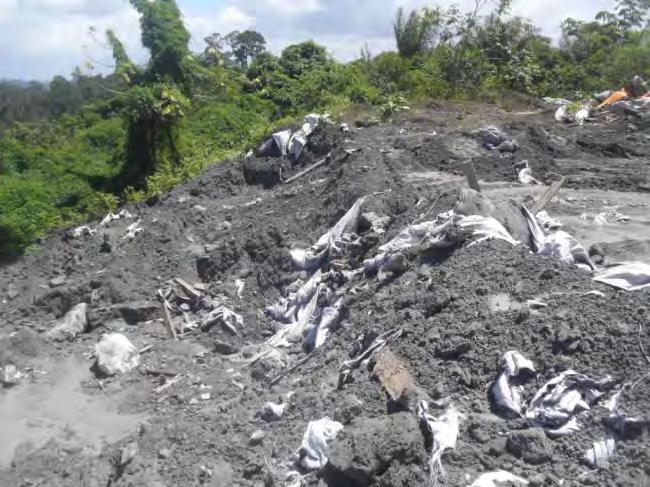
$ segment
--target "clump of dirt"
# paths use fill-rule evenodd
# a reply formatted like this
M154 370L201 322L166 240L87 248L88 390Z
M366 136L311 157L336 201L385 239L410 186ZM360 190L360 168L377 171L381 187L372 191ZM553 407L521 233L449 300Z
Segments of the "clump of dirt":
M641 418L650 408L648 305L648 290L628 293L594 282L588 272L553 258L532 255L528 248L494 240L473 245L462 235L453 236L450 248L433 256L411 252L392 274L362 273L343 279L407 226L432 219L455 206L463 181L459 164L472 159L495 217L503 219L512 233L526 234L511 199L529 204L543 189L518 185L513 166L527 159L536 177L549 183L563 175L583 199L570 201L568 190L549 208L572 207L571 222L582 212L599 213L604 199L637 217L650 202L643 193L635 194L648 171L647 129L616 122L602 126L569 127L556 123L549 114L515 115L477 104L469 121L467 105L402 115L392 122L341 134L335 125L316 132L310 140L310 157L317 159L332 151L352 153L346 158L335 158L291 184L281 184L292 170L283 159L250 158L211 166L204 174L152 202L127 208L134 218L121 220L86 237L53 236L40 250L0 270L0 367L14 364L23 377L12 387L0 390L0 414L8 403L16 413L44 395L81 405L79 427L118 415L127 429L98 447L96 429L76 428L71 418L69 431L34 423L15 435L16 444L39 435L37 444L15 448L12 462L0 467L1 485L105 486L150 485L284 485L290 469L300 473L304 485L422 485L428 478L432 441L416 414L419 400L427 400L432 417L440 417L452 404L461 414L456 448L441 455L448 485L467 485L485 471L506 470L537 485L645 485L648 477L648 433L627 431L617 435L617 453L606 470L590 471L581 461L586 450L610 433L610 413L597 402L580 430L558 439L531 428L525 420L496 412L490 390L505 353L515 349L535 364L536 375L524 390L526 401L543 384L567 369L595 377L612 376L615 389L629 383L622 409ZM317 271L330 274L343 309L321 346L306 353L301 335L282 353L269 353L264 343L287 325L271 320L266 308L297 291ZM89 375L86 360L104 332L122 332L141 352L138 370L100 380ZM312 269L296 268L291 252L312 246L364 195L364 222L342 247ZM342 422L343 430L330 444L330 464L314 474L300 469L295 456L309 422L326 417ZM89 327L74 341L54 343L45 338L53 322L82 301L89 305ZM373 339L396 328L402 332L383 349L395 367L376 367L377 356L355 368L344 382L340 380L340 366L370 345ZM471 134L473 129L496 124L520 143L516 153L489 152ZM180 288L172 315L180 340L171 339L158 291ZM221 306L242 317L242 323L215 320L215 326L201 327L200 312ZM635 239L622 223L612 223L606 248ZM137 219L144 231L132 239L122 237ZM400 384L387 370L399 370L409 387L386 386ZM268 402L280 407L281 414L260 414ZM278 179L269 163L284 168ZM190 285L190 291L180 286L174 277Z

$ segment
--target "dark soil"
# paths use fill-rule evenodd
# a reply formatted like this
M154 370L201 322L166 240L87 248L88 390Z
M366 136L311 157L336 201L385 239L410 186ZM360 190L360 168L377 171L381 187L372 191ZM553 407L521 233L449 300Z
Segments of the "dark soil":
M480 180L517 185L513 165L527 159L536 177L547 183L568 175L568 188L643 192L650 188L650 125L642 119L573 127L556 123L550 114L519 115L480 105L407 112L391 123L352 131L344 137L321 131L309 156L313 162L334 149L359 149L344 160L338 158L291 184L281 184L269 166L282 166L284 180L302 169L273 158L223 162L151 203L127 208L140 219L144 232L131 241L121 239L124 230L133 220L121 221L91 237L71 239L62 231L29 256L0 270L0 365L13 364L26 373L22 383L0 391L0 421L23 421L33 404L10 414L2 403L28 383L39 384L53 365L72 355L84 360L105 331L121 331L139 348L151 345L135 371L99 381L89 373L77 386L87 397L123 415L140 418L138 426L121 440L90 448L75 436L75 421L38 444L19 446L10 464L0 465L0 486L240 486L285 485L284 466L299 447L308 422L328 416L346 424L332 445L333 463L322 472L304 476L305 485L423 486L428 476L425 436L409 413L397 411L372 373L364 366L354 372L354 381L339 389L338 370L366 335L402 327L404 334L389 346L431 401L450 400L462 414L457 449L443 455L447 486L467 486L484 471L505 470L530 480L531 485L650 485L650 447L647 432L622 436L609 468L592 472L581 462L585 451L606 434L607 411L597 405L583 430L561 439L539 439L535 455L513 455L507 435L529 430L523 419L508 419L494 411L489 391L504 353L515 349L534 362L538 375L529 392L568 368L596 377L610 375L620 384L639 381L627 397L626 410L645 415L650 408L650 365L644 351L650 351L649 290L627 293L593 282L588 272L498 241L460 247L437 262L411 254L406 271L387 280L362 276L343 286L345 317L323 346L306 355L298 343L288 354L297 368L283 371L275 361L245 362L274 331L274 324L262 311L286 293L289 285L305 275L292 267L289 250L308 247L331 228L359 197L374 193L362 209L391 217L385 234L362 229L360 247L346 259L352 269L413 221L451 209L457 198L461 162L472 159ZM206 294L223 300L244 318L244 328L236 337L219 327L189 331L178 342L169 338L156 307L157 291L177 276L192 284L203 283ZM51 343L44 337L52 322L83 301L89 304L92 330L71 342ZM489 124L498 126L518 140L521 150L511 155L486 150L470 131ZM256 415L267 401L289 403L281 419L267 423ZM159 394L154 390L176 373L184 378ZM531 300L543 301L549 306L532 312L519 304ZM497 310L487 304L496 296L515 305ZM341 466L360 465L354 481L341 473ZM246 283L240 297L235 280ZM443 412L431 406L434 417ZM596 289L605 295L586 294Z

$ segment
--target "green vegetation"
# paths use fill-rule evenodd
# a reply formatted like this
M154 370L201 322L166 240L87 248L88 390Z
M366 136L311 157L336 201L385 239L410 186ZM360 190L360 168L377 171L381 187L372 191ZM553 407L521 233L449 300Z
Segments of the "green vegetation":
M509 15L510 0L501 0L488 12L489 0L477 0L475 10L429 8L407 13L400 9L393 25L399 52L386 52L373 57L365 50L357 61L346 64L336 63L322 46L310 41L286 47L279 57L267 52L264 36L253 31L209 35L204 52L193 54L188 47L189 36L174 0L129 0L141 16L142 44L151 52L147 66L136 66L128 57L121 42L111 30L105 34L116 64L110 76L83 76L78 69L69 80L56 76L49 84L0 82L0 256L17 255L48 231L104 214L126 200L144 200L192 177L208 165L248 150L275 127L285 124L310 111L327 111L337 114L356 105L371 106L377 115L388 119L403 103L435 98L496 99L502 91L515 91L531 97L554 95L576 99L609 88L619 88L635 73L650 78L650 0L619 0L592 21L564 20L559 46L542 36L529 21Z

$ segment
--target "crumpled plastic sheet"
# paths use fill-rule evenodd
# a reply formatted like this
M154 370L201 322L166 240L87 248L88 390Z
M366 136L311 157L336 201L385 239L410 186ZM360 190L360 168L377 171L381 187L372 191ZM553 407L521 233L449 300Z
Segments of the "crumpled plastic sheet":
M259 412L258 410L257 416L267 422L276 421L282 418L286 405L285 403L278 404L272 402L268 402L263 405Z
M344 234L353 234L357 232L362 207L365 201L366 197L360 197L352 206L334 227L320 237L318 241L310 248L306 250L300 249L295 249L291 251L292 260L297 268L305 270L312 270L320 266L328 256L340 253L347 243L343 241Z
M440 477L444 476L444 470L441 459L444 452L450 449L455 449L459 432L459 423L462 416L453 406L449 407L441 417L437 418L430 415L427 401L420 401L417 408L417 414L421 422L431 435L432 443L431 457L429 462L430 472L429 484L437 487Z
M607 466L610 459L616 454L616 442L614 438L609 437L594 443L585 453L583 460L591 469L599 469Z
M589 118L590 114L590 108L588 105L584 105L574 112L572 114L570 107L570 103L568 102L558 107L555 113L555 120L558 122L565 122L570 123L574 122L580 125L583 125L585 121Z
M384 269L390 265L394 260L395 254L402 254L410 249L420 245L428 245L440 240L440 235L453 225L453 218L451 217L442 223L438 221L428 221L408 226L389 242L379 247L379 254L373 258L365 260L363 266L366 271L372 271Z
M72 237L75 238L80 238L86 236L91 236L96 235L97 231L89 226L85 225L83 225L73 229L72 233Z
M312 317L311 323L311 327L308 332L307 343L314 348L318 348L324 344L328 335L330 330L337 324L340 317L341 308L343 300L344 299L340 298L331 306L324 307L320 311L320 316Z
M291 130L285 130L273 134L272 138L275 143L280 150L280 152L283 157L287 155L288 148L291 137Z
M530 167L527 166L523 168L518 172L518 180L521 184L530 185L538 185L542 183L532 176L532 171Z
M125 335L118 333L109 333L103 335L100 341L95 347L95 356L98 369L104 374L110 376L120 373L125 373L133 369L139 365L140 361L139 352Z
M522 207L522 211L527 221L528 226L532 239L532 251L538 255L555 257L566 263L584 264L593 270L595 266L584 247L578 241L565 231L558 230L546 235L540 226L537 219L526 207Z
M518 352L514 351L509 351L504 354L501 366L501 372L491 388L497 405L502 408L506 409L520 416L522 415L523 390L521 386L514 385L510 382L522 372L534 373L535 369L533 363Z
M493 126L488 126L471 133L474 135L480 136L482 140L483 146L489 150L498 150L502 152L516 152L518 149L518 144L515 139L511 139L507 134L497 127Z
M307 348L318 348L323 344L331 328L337 324L339 319L343 300L331 288L327 281L336 271L332 271L323 274L319 269L312 278L295 293L266 309L267 313L276 320L284 322L276 334L266 342L273 347L287 347L307 333L306 342Z
M594 224L599 225L603 225L608 224L614 222L622 222L629 221L630 217L615 210L606 212L602 212L598 214L594 217Z
M596 273L593 280L627 291L637 291L646 288L650 286L650 265L640 262L624 262L607 268Z
M606 393L612 387L614 380L609 376L599 379L595 379L579 373L569 370L550 380L535 394L526 412L526 417L531 424L542 428L551 436L565 436L581 429L581 422L587 418L592 405Z
M385 215L381 215L374 212L364 212L361 216L364 220L368 222L371 228L375 233L379 235L384 234L389 223L391 218Z
M312 277L295 292L290 294L287 298L282 298L275 304L266 308L266 313L276 320L285 323L294 323L300 320L306 306L317 292L323 279L323 275L319 268Z
M280 151L282 156L291 155L294 161L300 157L304 148L307 144L308 138L317 126L321 120L327 120L327 115L310 114L305 117L302 127L294 133L289 129L272 134L271 138ZM264 143L261 150L263 156L266 151L268 146Z
M122 210L115 214L109 212L100 223L99 225L103 227L109 226L112 222L117 220L124 219L129 219L134 217L126 210Z
M243 316L222 305L217 307L213 310L202 320L201 327L204 331L208 330L218 323L230 330L234 335L238 335L238 328L243 328Z
M122 240L132 240L138 235L144 232L144 230L141 226L141 221L137 219L137 221L128 226L125 234L122 238Z
M622 389L613 394L603 405L611 413L607 419L607 424L615 431L620 434L627 435L634 432L640 432L647 433L650 429L650 413L635 416L631 415L624 411L622 405L625 391L631 384L625 384Z
M518 485L525 486L530 485L528 481L511 473L501 470L498 471L485 473L480 476L472 483L470 487L498 487L502 485Z
M478 238L469 245L477 244L487 240L498 239L504 240L513 245L521 244L514 239L497 219L475 215L459 217L452 211L440 215L434 220L411 225L403 230L393 239L379 248L379 254L373 258L365 260L363 266L366 271L388 270L392 267L399 267L399 259L408 250L418 246L431 246L442 240L445 232L454 226L463 229L468 229L472 231L473 236Z
M594 269L595 267L585 249L573 236L562 230L558 230L546 236L541 246L537 252L538 255L555 257L566 263L583 263Z
M87 303L80 303L73 308L62 318L55 323L52 329L48 331L47 336L55 341L72 340L86 330L87 326Z
M535 215L536 220L543 229L547 231L556 230L563 227L563 224L559 220L552 217L544 210L542 210Z
M311 470L322 469L328 462L327 453L328 442L336 437L344 427L341 423L334 421L327 417L319 420L309 422L303 437L300 452L300 464L303 468Z
M475 237L479 238L469 245L474 245L484 241L496 239L503 240L514 246L520 245L522 242L515 240L500 222L494 218L477 215L470 215L462 218L455 223L460 228L466 229L468 228L472 230Z

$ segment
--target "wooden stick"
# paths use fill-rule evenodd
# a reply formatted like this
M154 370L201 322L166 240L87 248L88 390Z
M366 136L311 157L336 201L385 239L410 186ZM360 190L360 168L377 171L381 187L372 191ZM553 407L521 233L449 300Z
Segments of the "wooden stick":
M163 314L163 318L166 326L169 332L171 337L176 340L177 336L176 331L173 325L169 311L169 307L166 299L163 294L162 290L158 290L158 293L161 299Z
M292 177L284 181L284 184L288 184L296 180L318 168L332 161L332 155L330 151L323 159L318 161L311 166ZM345 151L342 156L338 158L336 162L341 162L348 158L351 152Z
M462 165L469 187L473 190L479 192L481 191L480 187L475 171L473 164L470 160Z
M162 385L155 389L154 393L159 393L169 388L175 384L181 381L184 377L182 374L180 374L168 380Z
M195 298L199 298L203 295L198 290L185 281L179 278L174 278L173 280L179 285L187 292L193 296Z
M536 203L533 209L533 215L535 215L539 212L543 210L551 201L555 196L566 181L566 177L562 177L560 180L553 183Z

